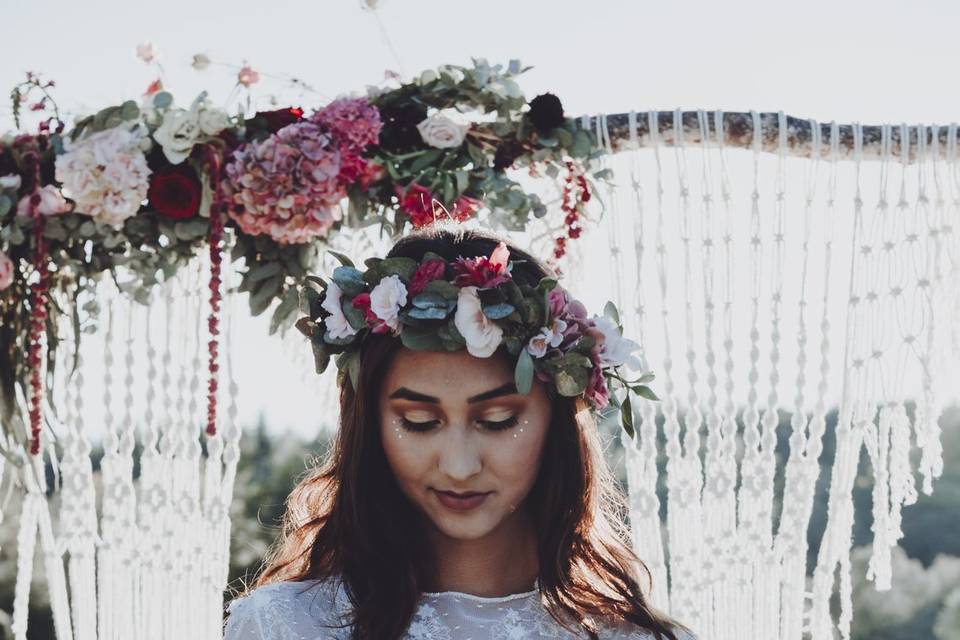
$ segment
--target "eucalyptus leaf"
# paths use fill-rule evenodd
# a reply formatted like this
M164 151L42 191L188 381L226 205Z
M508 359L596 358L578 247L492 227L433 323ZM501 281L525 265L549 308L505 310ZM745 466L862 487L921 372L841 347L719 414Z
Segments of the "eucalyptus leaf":
M361 272L352 266L340 266L334 270L332 279L345 294L352 297L364 292L367 284L363 281Z
M322 341L316 340L312 340L311 342L315 363L315 370L317 374L323 373L326 369L330 360L330 354Z
M644 398L648 400L655 401L660 401L659 397L648 387L644 386L638 386L634 387L631 387L637 394Z
M358 331L366 327L365 312L352 304L352 301L343 300L341 305L342 311L348 322L352 328Z
M515 370L515 382L518 392L522 394L528 394L532 387L532 383L534 372L534 362L528 350L524 349L520 351Z
M503 319L511 315L515 311L515 307L508 303L501 303L482 307L483 314L488 318L492 320L498 320Z
M417 262L411 258L401 257L391 257L383 260L380 264L382 271L385 276L393 275L397 275L402 279L408 281L412 278L418 266Z
M402 345L410 349L419 350L441 351L445 350L441 340L434 329L420 329L412 327L404 327L400 335Z
M574 366L559 369L554 378L557 390L561 395L570 397L579 395L584 392L588 384L589 374L585 368Z
M247 272L246 277L249 281L251 285L276 275L282 271L281 263L271 262L262 265L254 264Z
M173 102L173 96L169 92L161 91L154 95L152 100L154 108L161 109L165 109L170 107Z
M628 435L632 440L635 432L633 424L632 405L629 394L628 394L620 406L621 424Z

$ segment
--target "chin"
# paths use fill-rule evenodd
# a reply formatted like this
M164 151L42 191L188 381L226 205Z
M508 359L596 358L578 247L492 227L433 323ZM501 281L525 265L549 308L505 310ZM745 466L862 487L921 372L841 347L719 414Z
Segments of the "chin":
M443 534L451 539L462 540L474 540L482 538L494 530L496 525L483 518L479 518L472 522L468 521L455 521L454 519L446 517L442 517L438 520L434 519L434 526Z

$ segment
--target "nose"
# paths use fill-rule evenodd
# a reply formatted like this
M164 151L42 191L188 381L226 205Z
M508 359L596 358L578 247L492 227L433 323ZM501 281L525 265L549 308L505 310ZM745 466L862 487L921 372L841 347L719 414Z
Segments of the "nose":
M465 481L482 470L482 457L479 444L472 436L469 429L464 427L447 429L446 437L440 443L440 450L438 456L438 465L439 471L451 479L457 481Z

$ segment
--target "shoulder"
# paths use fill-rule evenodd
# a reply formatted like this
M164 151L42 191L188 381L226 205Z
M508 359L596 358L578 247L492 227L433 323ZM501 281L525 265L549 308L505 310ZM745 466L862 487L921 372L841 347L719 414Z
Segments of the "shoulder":
M342 584L338 579L331 578L323 580L289 581L273 583L259 587L247 594L230 602L227 608L229 615L224 632L224 640L270 640L295 637L319 625L331 626L331 638L337 638L347 628L343 626L349 612L349 602Z
M605 627L605 632L599 635L605 640L654 640L655 636L651 631L628 622L622 621L615 624L610 624ZM673 631L678 640L699 640L692 632L690 632L676 627Z

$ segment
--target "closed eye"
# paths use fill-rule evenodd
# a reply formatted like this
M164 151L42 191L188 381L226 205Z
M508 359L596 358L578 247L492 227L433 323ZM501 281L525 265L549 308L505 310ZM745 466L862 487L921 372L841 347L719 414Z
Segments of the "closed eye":
M441 422L438 420L433 420L422 422L416 422L401 416L400 420L405 429L415 432L424 432L429 430ZM499 421L477 421L486 428L493 431L505 430L517 425L518 420L515 415L505 420Z

